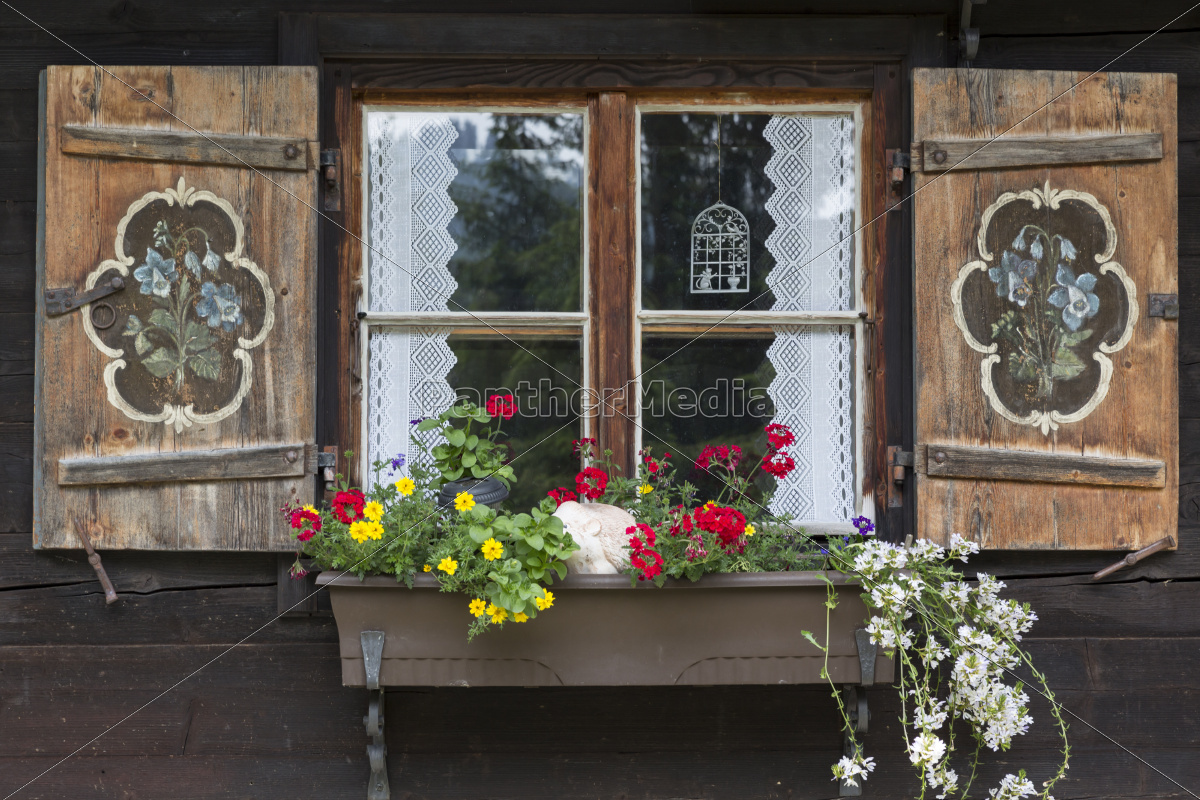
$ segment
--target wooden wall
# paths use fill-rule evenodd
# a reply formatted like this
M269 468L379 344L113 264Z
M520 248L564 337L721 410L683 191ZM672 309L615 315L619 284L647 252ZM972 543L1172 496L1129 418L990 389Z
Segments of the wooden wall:
M362 797L366 787L365 692L340 688L332 620L281 619L193 677L192 672L274 616L276 568L273 556L110 553L104 560L124 599L108 608L92 572L81 556L30 550L37 72L49 63L81 63L81 57L0 7L0 532L0 796L8 794L178 681L176 689L16 795L21 798ZM841 754L836 715L825 690L796 687L659 690L445 690L390 692L387 713L392 788L396 798L756 798L836 796L827 767ZM1121 59L1115 68L1180 73L1181 547L1095 585L1089 574L1115 559L1101 554L1036 554L982 557L976 565L1004 576L1014 597L1032 602L1041 617L1031 645L1061 703L1190 788L1200 787L1200 505L1200 325L1191 316L1200 306L1200 11ZM102 64L267 64L275 62L277 12L332 10L316 0L103 0L89 3L43 0L16 5ZM983 36L977 67L1097 70L1186 6L1177 2L1116 3L1109 0L995 0L975 11ZM523 0L511 10L633 13L934 12L957 18L954 0L604 0ZM1096 733L1074 724L1072 771L1055 793L1059 798L1183 796L1180 791ZM899 743L893 692L876 688L867 747L880 763L866 796L908 798L917 790ZM1053 736L1043 702L1033 704L1038 724L1002 761L1043 776L1052 760ZM356 2L338 4L345 11L495 11L487 0Z

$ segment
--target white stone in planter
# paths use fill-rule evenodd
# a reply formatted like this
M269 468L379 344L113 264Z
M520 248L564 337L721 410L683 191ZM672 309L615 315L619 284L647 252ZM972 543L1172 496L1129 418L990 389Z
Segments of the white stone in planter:
M595 503L583 504L571 500L561 504L553 515L561 519L567 531L580 548L566 560L568 573L595 574L617 574L629 566L628 554L625 548L629 539L628 528L636 524L636 519L626 511L616 506Z

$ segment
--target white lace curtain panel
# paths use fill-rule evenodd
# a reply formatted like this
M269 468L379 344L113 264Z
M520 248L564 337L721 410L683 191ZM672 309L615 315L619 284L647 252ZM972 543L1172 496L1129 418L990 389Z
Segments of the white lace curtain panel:
M458 134L446 115L402 112L371 112L367 117L369 196L368 307L373 311L448 311L448 300L457 286L447 267L456 247L447 229L457 210L447 191L457 172L448 153ZM775 115L763 133L773 151L765 170L775 187L766 207L776 227L765 243L776 263L766 280L775 294L774 311L851 310L854 286L853 211L855 202L853 122L849 116ZM848 326L780 326L767 355L777 374L768 390L776 409L775 421L789 425L798 439L790 451L798 467L778 486L771 509L810 522L845 522L854 514L852 329ZM367 448L371 460L388 460L400 452L414 460L410 420L439 413L453 402L454 392L446 379L456 359L447 343L448 329L373 328L369 337Z

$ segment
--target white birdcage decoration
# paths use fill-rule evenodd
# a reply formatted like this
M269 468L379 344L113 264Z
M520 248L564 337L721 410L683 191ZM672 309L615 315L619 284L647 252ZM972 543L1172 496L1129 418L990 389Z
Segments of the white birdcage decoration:
M701 212L694 221L691 233L691 293L705 293L749 292L749 235L747 218L738 210L719 201Z

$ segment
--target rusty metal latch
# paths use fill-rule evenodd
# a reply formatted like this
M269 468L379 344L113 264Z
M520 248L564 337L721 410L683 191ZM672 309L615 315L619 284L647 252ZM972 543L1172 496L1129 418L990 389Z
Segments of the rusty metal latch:
M115 603L118 599L118 595L101 562L101 557L95 551L85 527L79 518L74 518L74 528L88 555L88 560L97 574L105 593L106 604Z
M320 177L324 190L324 211L341 211L341 167L340 150L332 148L320 151L319 163L320 167Z
M1148 311L1148 316L1172 320L1177 320L1179 316L1179 302L1177 294L1161 294L1151 293L1147 295Z
M120 277L114 277L109 282L100 284L89 290L79 293L72 287L49 289L44 292L45 312L48 317L63 315L89 304L94 304L91 308L91 318L93 326L100 329L111 327L117 317L110 303L96 303L96 301L125 289L125 281ZM107 311L101 315L101 311Z
M913 468L915 464L914 452L905 450L899 446L888 446L887 451L887 463L888 473L886 483L887 508L898 508L903 506L903 488L906 478L905 470Z
M390 790L386 766L386 746L384 736L384 691L380 682L385 633L381 631L361 631L360 636L367 687L370 693L367 715L363 719L367 734L372 740L366 747L371 770L367 791L367 800L390 800Z
M1092 580L1100 580L1120 570L1133 565L1147 557L1162 550L1175 546L1175 539L1171 536L1167 536L1135 552L1127 554L1121 561L1099 571L1092 576Z
M885 166L888 171L888 176L891 192L886 202L886 210L891 210L900 207L903 197L903 187L904 181L911 169L911 155L906 149L885 149Z

